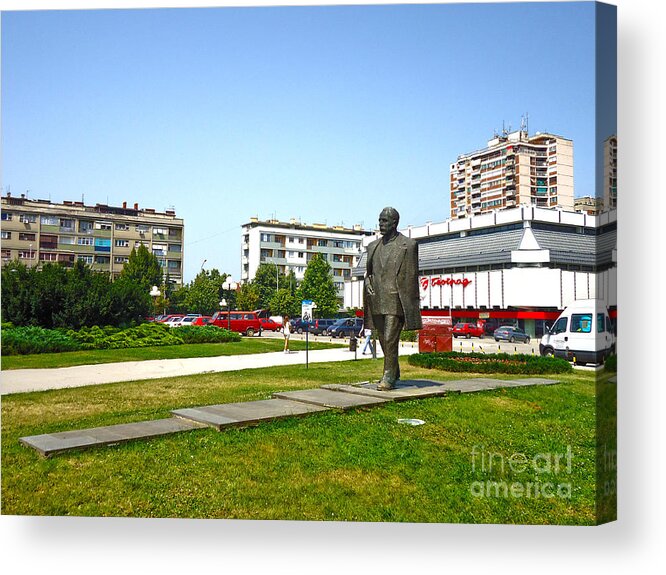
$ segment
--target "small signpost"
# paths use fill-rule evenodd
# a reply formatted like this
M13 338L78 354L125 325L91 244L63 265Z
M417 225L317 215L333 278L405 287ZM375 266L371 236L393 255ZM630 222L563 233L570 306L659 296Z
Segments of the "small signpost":
M302 308L301 317L302 321L305 325L306 337L306 369L310 368L309 367L309 331L310 323L312 322L314 309L318 306L311 300L302 300Z

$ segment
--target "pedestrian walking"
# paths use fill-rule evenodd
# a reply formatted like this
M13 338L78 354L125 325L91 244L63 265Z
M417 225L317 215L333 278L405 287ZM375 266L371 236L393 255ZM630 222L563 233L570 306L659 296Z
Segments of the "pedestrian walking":
M370 346L370 354L372 354L372 346L371 342L372 330L368 328L365 328L365 323L359 333L359 337L365 337L364 345L362 351L362 355L366 355L366 349Z
M291 327L289 318L286 314L283 319L283 323L282 330L284 338L284 352L285 354L289 353L289 340L291 332Z

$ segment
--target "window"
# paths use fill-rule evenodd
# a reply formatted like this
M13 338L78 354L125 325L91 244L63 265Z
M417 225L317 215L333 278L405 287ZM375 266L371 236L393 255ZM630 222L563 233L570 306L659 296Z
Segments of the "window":
M152 248L152 253L157 256L165 256L167 251L167 246L165 245L158 244L154 244Z
M320 239L317 241L317 245L320 247L327 247L328 243L329 242L325 239Z
M567 317L560 317L555 323L552 327L550 331L553 334L557 334L561 333L566 332L567 328Z
M117 239L115 241L115 247L123 247L128 248L129 246L129 240Z
M22 250L17 253L19 254L18 255L19 259L33 259L37 256L37 252L33 250Z
M605 330L605 318L603 314L597 314L597 332L602 334Z
M48 235L42 234L40 238L40 247L48 249L53 249L57 248L58 241L58 237L54 235Z
M180 261L176 260L169 260L168 263L168 269L171 270L180 270Z
M59 242L60 244L69 245L74 245L76 242L76 238L73 236L60 236L59 238Z
M102 238L94 238L94 247L95 251L106 252L111 252L111 240Z
M87 246L92 246L93 244L93 238L91 237L80 237L78 238L77 239L77 243L78 245Z
M95 229L109 231L112 229L112 223L108 222L99 221L94 224Z
M77 261L81 261L86 264L91 265L93 262L93 256L91 255L78 255L77 259L79 260Z
M19 233L19 240L24 241L35 241L36 239L36 234L32 233Z
M0 234L1 239L3 240L7 240L11 239L11 232L7 231L2 231Z
M116 223L115 226L115 230L120 231L127 231L129 230L129 226L128 224Z
M37 217L36 215L28 214L21 214L19 217L19 221L23 223L36 223Z
M42 225L48 225L59 226L60 220L58 217L50 216L41 216L40 220ZM26 218L35 217L33 216L25 215ZM30 222L25 222L28 223L32 223ZM33 222L35 221L34 219Z
M260 241L263 242L272 242L273 240L273 236L270 234L262 233L260 236Z
M156 235L167 235L168 233L168 229L164 228L159 228L155 227L154 229L153 227L153 234Z
M298 258L301 258L301 260L304 256L304 252L298 252Z
M1 252L1 256L3 260L11 259L11 250L9 249L2 249Z
M136 231L142 234L147 233L150 229L151 228L147 225L140 224L136 226Z
M59 224L61 228L62 229L74 231L74 220L72 219L60 218Z
M96 264L103 264L105 265L110 263L110 256L103 256L97 255L94 260Z
M1 220L4 221L11 221L13 218L13 214L9 212L2 212L1 215Z
M119 264L124 264L128 262L128 258L123 256L115 256L114 259L114 263Z
M182 251L182 247L181 244L170 244L169 247L169 251L180 253Z
M84 233L90 233L93 229L94 225L92 221L80 220L79 223L79 232Z
M57 254L53 253L40 253L39 256L39 260L49 262L53 261L57 261Z
M571 319L571 332L586 333L590 333L592 324L592 314L572 314Z

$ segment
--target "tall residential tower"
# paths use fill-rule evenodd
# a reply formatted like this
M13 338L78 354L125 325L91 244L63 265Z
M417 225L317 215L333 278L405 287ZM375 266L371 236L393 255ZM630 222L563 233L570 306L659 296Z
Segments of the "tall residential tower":
M509 133L505 132L489 141L486 148L462 155L450 167L450 195L451 218L462 218L523 204L546 208L561 207L570 211L574 208L573 141L562 137L540 132L530 137L525 129Z

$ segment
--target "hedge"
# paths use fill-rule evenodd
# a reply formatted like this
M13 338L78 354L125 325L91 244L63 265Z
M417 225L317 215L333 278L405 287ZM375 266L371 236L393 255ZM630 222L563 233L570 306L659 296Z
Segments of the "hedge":
M614 354L607 357L604 362L604 366L605 370L613 372L617 372L617 356L618 355Z
M70 351L74 351L82 349L79 343L73 339L67 334L57 330L53 330L36 327L13 327L2 329L2 353L7 356L12 355L51 353Z
M171 328L159 323L145 323L138 326L124 329L109 326L103 327L96 326L83 328L79 330L68 330L63 328L47 329L36 327L15 327L8 323L2 323L2 353L6 355L21 355L84 350L132 348L175 345L186 343L220 343L240 341L240 334L213 326L187 326L180 328Z
M184 326L172 328L171 331L179 337L186 343L216 343L237 342L242 340L240 334L215 326Z
M573 368L568 361L560 358L538 356L523 354L510 355L505 353L499 354L465 353L459 352L440 352L436 353L422 353L410 355L408 360L411 365L431 369L453 372L524 374L534 375L539 374L564 373L572 372Z

